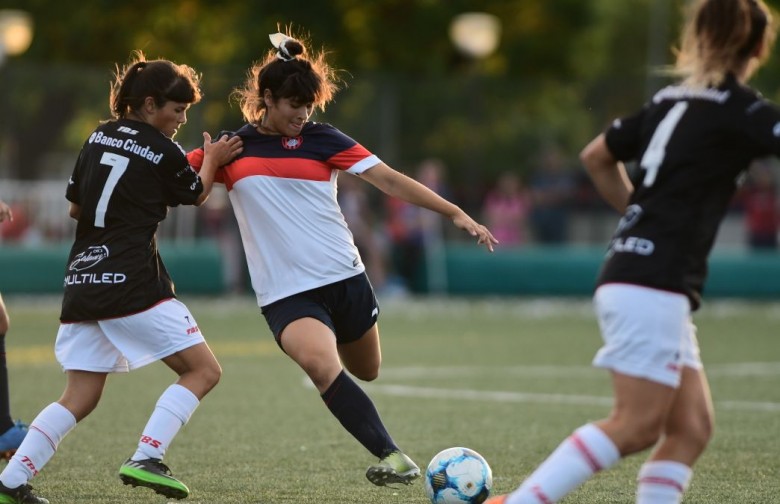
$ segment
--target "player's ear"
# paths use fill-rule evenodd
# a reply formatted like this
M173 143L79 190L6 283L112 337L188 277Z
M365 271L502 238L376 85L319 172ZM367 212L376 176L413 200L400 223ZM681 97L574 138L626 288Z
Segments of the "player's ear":
M143 108L146 113L153 113L156 107L156 104L154 98L150 96L147 96L144 100Z
M269 89L265 89L263 93L263 100L266 107L266 108L270 108L273 104L273 97L272 93Z

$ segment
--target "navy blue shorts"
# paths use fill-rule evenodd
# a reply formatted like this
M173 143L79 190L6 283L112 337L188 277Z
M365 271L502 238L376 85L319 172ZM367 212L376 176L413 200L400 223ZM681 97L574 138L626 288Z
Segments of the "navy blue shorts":
M348 279L296 294L264 306L261 310L278 344L280 344L280 336L287 325L301 318L313 318L322 322L332 330L339 344L352 342L361 338L377 321L379 308L375 294L368 278L364 272Z

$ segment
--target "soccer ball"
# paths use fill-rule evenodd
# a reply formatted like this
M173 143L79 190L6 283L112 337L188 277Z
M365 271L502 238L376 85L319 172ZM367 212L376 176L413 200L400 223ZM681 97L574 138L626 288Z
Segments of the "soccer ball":
M444 450L434 456L427 468L425 476L425 487L426 493L433 504L480 504L487 500L492 487L492 471L485 459L476 451L462 447L452 447Z

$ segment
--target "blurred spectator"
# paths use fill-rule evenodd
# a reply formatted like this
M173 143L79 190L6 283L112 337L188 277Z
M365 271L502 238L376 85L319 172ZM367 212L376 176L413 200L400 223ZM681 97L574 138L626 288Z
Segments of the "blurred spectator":
M370 186L360 181L356 176L346 172L340 172L338 180L338 202L364 264L368 275L375 289L379 292L383 290L387 276L387 244L377 232L373 216L376 214L371 208L367 191Z
M414 292L430 291L439 292L446 290L446 275L442 258L443 236L442 217L438 214L390 196L387 200L387 225L388 235L391 241L393 269L403 283L403 287ZM451 193L445 182L446 167L440 159L430 158L424 160L418 165L415 176L417 180L446 199L451 199Z
M13 220L7 220L0 225L0 240L6 242L19 244L27 246L33 246L43 244L43 234L33 222L32 216L27 212L27 206L22 203L18 202L9 204L9 208L13 215Z
M566 159L558 146L549 146L541 153L539 165L532 175L530 182L530 187L533 198L533 206L531 214L531 221L535 238L540 244L559 244L567 242L569 237L569 219L570 203L575 193L576 185L573 175L566 165Z
M780 204L778 200L776 179L771 164L768 160L758 160L752 165L741 197L744 210L748 244L751 249L762 250L775 250L778 246L778 231L780 227Z
M532 207L531 194L524 186L520 177L517 173L506 171L500 175L494 187L489 191L484 200L482 211L484 223L491 231L502 247L515 247L523 245L527 242L527 231L529 216Z

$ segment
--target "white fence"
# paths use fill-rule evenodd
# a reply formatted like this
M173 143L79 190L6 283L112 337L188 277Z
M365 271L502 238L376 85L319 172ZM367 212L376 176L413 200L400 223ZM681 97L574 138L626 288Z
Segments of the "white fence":
M67 179L59 180L24 181L0 180L0 198L12 207L15 222L5 223L0 228L0 242L13 243L33 247L48 244L58 244L72 241L75 230L75 221L68 216L68 202L65 197ZM197 229L197 208L189 206L176 208L161 225L157 235L168 240L190 240L195 237Z

